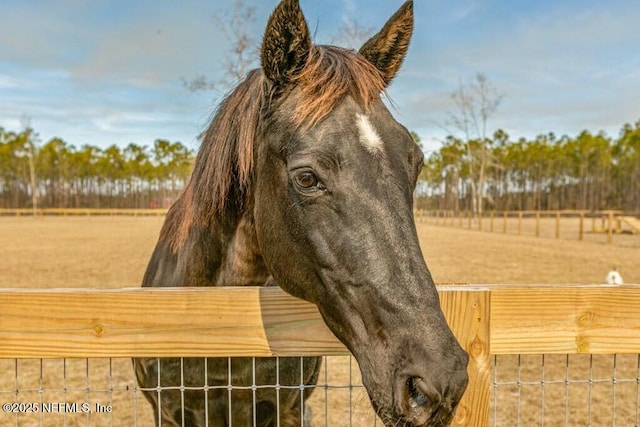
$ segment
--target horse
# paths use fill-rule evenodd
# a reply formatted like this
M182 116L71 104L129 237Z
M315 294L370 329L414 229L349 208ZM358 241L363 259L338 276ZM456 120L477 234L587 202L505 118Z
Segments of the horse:
M298 0L281 0L268 20L260 51L261 67L252 71L223 99L206 132L185 190L168 212L143 279L143 287L220 286L279 286L286 292L316 305L326 325L356 358L373 408L386 426L448 426L467 384L468 357L449 328L442 313L434 283L421 251L413 216L413 194L424 156L406 128L394 119L383 100L407 53L414 25L412 0L405 2L380 30L357 51L313 43ZM153 407L157 426L303 426L304 404L314 389L283 386L296 385L312 386L317 382L321 357L267 359L228 358L182 359L135 358L134 371L142 391ZM276 384L276 378L282 388L226 389L226 385Z

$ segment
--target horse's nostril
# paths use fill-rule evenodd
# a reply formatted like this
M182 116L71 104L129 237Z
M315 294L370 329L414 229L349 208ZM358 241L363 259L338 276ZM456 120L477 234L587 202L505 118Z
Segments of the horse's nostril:
M399 395L398 407L400 414L404 420L412 425L424 425L432 416L438 408L442 399L439 392L428 382L421 377L417 376L407 376L399 385L401 388Z
M407 379L408 401L410 408L415 408L423 405L427 402L427 398L424 394L419 387L423 381L421 377L410 377Z

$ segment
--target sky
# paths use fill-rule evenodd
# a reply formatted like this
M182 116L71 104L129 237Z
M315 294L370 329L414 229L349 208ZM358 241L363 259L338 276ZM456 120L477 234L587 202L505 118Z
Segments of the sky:
M221 80L228 41L212 16L224 16L232 1L208 0L0 0L0 127L18 132L27 121L38 132L41 144L56 136L77 147L87 144L106 147L114 143L123 147L132 142L151 146L156 138L180 141L195 150L198 146L197 136L206 126L225 91L189 91L183 83L204 75L211 81ZM574 136L585 129L616 137L623 124L640 120L640 2L633 0L591 1L587 0L415 0L415 31L404 66L388 90L395 118L421 137L426 152L437 150L447 134L456 130L450 125L450 116L458 111L450 95L462 84L468 84L478 72L484 74L502 101L488 123L489 131L504 129L513 140L549 133ZM334 43L339 28L350 22L377 31L401 4L403 0L299 0L316 43ZM276 0L244 0L247 5L255 8L255 19L247 25L258 44Z

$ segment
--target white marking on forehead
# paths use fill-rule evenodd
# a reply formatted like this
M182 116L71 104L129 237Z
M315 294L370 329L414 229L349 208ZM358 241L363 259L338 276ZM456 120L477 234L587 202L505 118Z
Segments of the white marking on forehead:
M359 131L359 139L362 144L366 147L368 151L375 154L381 151L383 144L382 140L372 125L367 115L357 113L357 124Z

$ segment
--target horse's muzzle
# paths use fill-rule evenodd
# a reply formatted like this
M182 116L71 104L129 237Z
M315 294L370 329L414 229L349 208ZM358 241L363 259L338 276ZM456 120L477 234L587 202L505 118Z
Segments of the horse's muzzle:
M394 408L400 419L407 425L425 427L437 427L449 425L453 417L455 409L465 391L468 381L466 369L468 359L466 353L463 353L462 360L457 369L445 376L434 373L430 375L412 375L402 374L398 375L395 381L394 398Z

